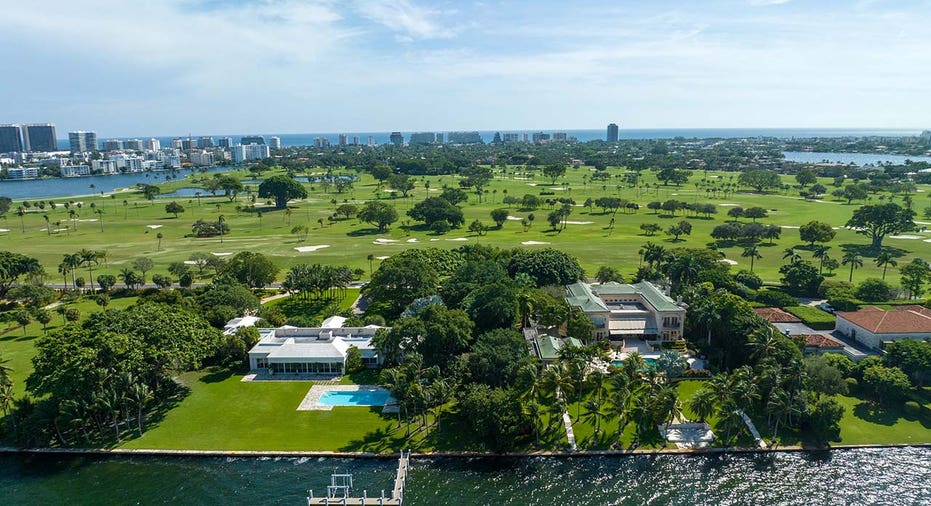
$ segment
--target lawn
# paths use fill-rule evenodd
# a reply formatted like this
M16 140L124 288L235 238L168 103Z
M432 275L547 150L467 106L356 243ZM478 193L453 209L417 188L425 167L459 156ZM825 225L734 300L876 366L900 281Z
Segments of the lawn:
M141 437L125 442L122 448L145 448L206 450L355 451L390 452L406 447L404 425L399 430L394 416L381 414L377 408L355 407L338 407L330 411L296 411L297 407L312 385L310 381L242 382L242 375L222 372L187 373L180 379L190 390L188 395L159 422Z

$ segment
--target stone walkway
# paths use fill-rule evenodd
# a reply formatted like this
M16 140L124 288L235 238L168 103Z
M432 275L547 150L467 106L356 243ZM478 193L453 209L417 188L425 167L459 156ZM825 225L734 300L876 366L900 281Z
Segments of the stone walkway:
M762 438L752 421L746 413L741 410L738 410L737 413L742 419L755 439L756 443L759 448L767 448L766 442Z

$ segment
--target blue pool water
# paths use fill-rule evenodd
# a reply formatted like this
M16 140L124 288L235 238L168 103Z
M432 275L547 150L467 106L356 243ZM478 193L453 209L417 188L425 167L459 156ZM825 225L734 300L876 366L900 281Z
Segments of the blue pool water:
M384 390L378 390L374 391L329 391L324 393L319 399L318 404L328 406L382 406L389 400L389 393Z
M653 368L656 364L656 360L652 358L645 358L644 361L647 367ZM623 362L618 360L616 360L611 362L611 365L617 367L623 367Z

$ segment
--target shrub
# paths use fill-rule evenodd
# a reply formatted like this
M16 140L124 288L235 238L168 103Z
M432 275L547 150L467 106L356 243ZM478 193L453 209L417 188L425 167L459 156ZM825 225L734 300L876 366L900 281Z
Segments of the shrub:
M856 378L850 377L845 380L848 388L848 392L852 394L856 392L859 386L859 383Z
M786 307L785 310L801 319L803 323L816 330L832 330L835 326L835 317L830 314L811 306L795 306L793 307Z
M782 291L768 289L758 291L756 295L756 301L767 306L772 307L786 308L792 306L798 306L799 302L796 298Z
M702 369L689 369L684 372L682 376L685 378L706 378L711 376L710 370Z
M365 366L362 360L361 350L354 346L350 346L346 353L346 368L348 373L353 373L361 371L365 369Z
M852 296L854 289L854 285L846 281L828 279L823 281L818 290L818 296L824 298L838 297L843 295Z
M892 289L890 285L884 281L876 278L868 278L859 284L854 294L858 299L869 302L883 302L889 300L892 296Z
M904 410L907 415L914 417L918 417L921 412L921 407L917 401L907 401L904 405Z
M754 273L750 272L746 270L740 270L735 276L736 281L750 288L755 290L760 288L763 284L763 280L759 276Z
M836 311L857 311L862 303L863 302L852 297L838 297L836 298L829 298L828 302Z

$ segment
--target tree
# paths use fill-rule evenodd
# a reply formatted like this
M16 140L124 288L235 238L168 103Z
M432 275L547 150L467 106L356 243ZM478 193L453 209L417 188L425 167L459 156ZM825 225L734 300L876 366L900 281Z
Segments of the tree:
M508 273L513 278L520 273L527 274L534 282L536 286L557 285L567 285L575 282L583 278L583 271L577 259L561 251L550 248L535 250L527 250L521 249L515 250L508 264Z
M852 282L853 273L855 269L863 266L863 262L862 258L856 253L852 251L845 253L840 264L844 265L850 265L850 272L848 282Z
M346 373L354 373L359 372L365 369L365 366L362 360L361 350L354 345L350 345L346 352Z
M809 186L815 184L817 181L816 173L810 169L802 169L796 174L795 178L799 185L804 186Z
M106 293L116 284L116 276L108 274L97 275L97 283L102 291Z
M885 279L886 271L889 266L896 267L898 264L891 253L886 250L882 250L877 256L874 261L877 267L883 267L882 277L883 281Z
M832 396L836 394L846 395L848 390L847 384L840 370L833 366L829 361L822 356L807 357L804 362L805 368L805 380L807 388L819 395Z
M687 182L692 173L691 171L672 168L664 168L657 173L657 179L663 182L665 187L671 182L678 186Z
M359 219L363 221L377 226L380 232L386 231L390 225L398 220L398 213L394 207L384 202L376 201L365 202L358 214Z
M814 246L814 242L827 243L834 239L836 232L829 224L818 221L811 221L806 224L799 227L799 232L801 240L809 243L810 246Z
M231 257L221 271L221 274L225 274L230 276L246 286L253 288L261 288L273 282L279 270L277 266L267 257L263 254L250 251L242 251Z
M744 209L739 206L734 206L729 209L727 213L729 217L734 218L735 223L739 218L744 217Z
M855 292L855 296L859 299L868 302L884 302L892 299L892 287L882 280L874 278L868 278L860 283Z
M42 267L36 259L17 253L6 251L0 251L0 298L4 297L13 285L20 277L38 273L42 271Z
M741 254L743 258L750 258L750 271L752 274L754 267L754 263L755 259L761 259L762 257L756 244L750 246L745 248Z
M334 213L337 216L341 216L345 219L348 219L358 214L359 210L358 205L346 203L341 205L337 207Z
M144 282L138 273L127 267L122 269L121 270L119 276L123 281L126 288L131 290L136 288L136 287Z
M221 236L224 234L229 232L229 227L221 217L216 221L207 221L200 219L195 222L192 226L192 231L196 237L208 237Z
M847 204L849 204L854 200L862 200L868 198L868 191L863 185L857 184L851 184L840 190L833 192L833 194L847 200Z
M931 342L907 339L887 344L884 348L883 364L889 367L897 367L909 377L915 387L922 388L926 380L931 374Z
M411 190L414 188L414 181L406 174L392 174L388 179L388 183L391 189L395 190L397 192L401 192L403 197L406 198Z
M667 230L667 234L674 236L674 241L678 241L681 235L690 235L692 230L692 225L687 221L683 220L677 224L672 226Z
M166 289L170 288L173 282L170 276L165 275L161 274L154 274L152 278L153 283L157 286L162 289Z
M856 233L864 235L871 239L871 249L878 251L882 248L882 241L888 235L900 233L913 230L915 226L913 219L915 213L912 209L903 208L893 203L874 205L865 205L854 211L853 215L846 224L846 228L856 229Z
M924 285L931 276L931 267L923 260L915 257L912 261L900 268L901 277L900 280L902 285L909 293L910 298L921 297Z
M490 451L501 452L513 449L518 445L522 435L529 425L529 421L518 395L514 391L497 388L493 388L483 384L473 384L468 387L460 399L460 409L471 414L469 428L477 439Z
M509 214L507 209L496 209L491 211L491 217L494 222L499 229L503 227L503 225L507 220Z
M259 198L275 198L276 209L284 209L290 200L307 198L307 192L302 184L285 175L275 175L264 180L260 185L258 191Z
M145 284L146 273L151 270L154 266L154 262L150 258L146 257L140 257L133 260L132 264L132 268L142 272L141 282Z
M445 219L441 219L433 222L429 225L429 229L437 235L442 235L448 233L452 228L449 222Z
M479 333L499 328L512 328L518 321L518 296L513 282L507 280L479 287L468 295L462 303L471 318L475 323L476 332Z
M515 384L522 368L528 364L533 364L533 360L527 352L526 342L521 334L513 329L505 329L501 328L486 332L478 336L467 359L466 366L469 381L495 386L506 386Z
M448 201L450 204L455 205L468 201L468 195L462 190L458 188L448 187L443 189L439 197Z
M902 371L895 367L887 367L880 365L875 365L864 368L861 385L868 397L876 403L887 404L892 404L906 397L911 385L908 376Z
M160 251L161 247L161 243L164 237L163 233L159 231L156 235L157 243L157 251Z
M462 210L445 199L438 197L429 197L424 200L416 204L406 213L412 218L419 221L424 221L428 227L438 221L444 220L452 227L460 227L464 222L464 218Z
M381 305L385 307L387 314L382 315L387 318L397 316L412 302L418 298L434 294L439 280L439 275L433 265L425 263L415 256L402 253L391 257L382 262L378 270L374 272L369 283L366 287L366 292L372 299L372 305L377 306Z
M474 233L480 236L484 234L487 228L480 220L476 219L470 224L468 228L469 232Z
M643 230L644 234L649 237L654 235L661 230L662 230L662 226L658 224L654 223L644 223L640 225L640 229Z
M744 210L743 216L747 218L751 218L754 222L758 219L766 218L768 215L767 209L760 207L751 207Z
M781 266L779 271L782 276L781 282L791 294L798 296L814 297L817 293L817 290L823 280L823 278L812 264L806 261L799 261Z
M837 438L840 432L839 423L843 416L845 409L836 399L830 398L819 398L814 404L810 406L806 422L807 432L811 434L818 442L823 443Z
M153 200L156 196L160 194L160 189L157 185L147 184L139 185L140 189L144 196L148 200Z
M562 164L553 164L544 166L542 171L545 177L549 178L552 184L555 184L557 179L564 176L566 172L566 166Z
M766 169L749 169L740 174L738 178L738 183L745 186L750 186L760 193L768 189L780 187L781 183L779 177L774 171Z
M308 226L304 225L297 225L291 229L291 233L297 236L299 241L301 242L305 241L307 236L309 232Z
M173 201L165 205L165 209L166 213L173 214L175 218L178 218L179 214L185 212L185 208L180 204Z
M604 283L613 282L623 283L624 281L623 277L619 271L612 267L606 266L600 266L596 274L596 278L598 282L604 284Z

